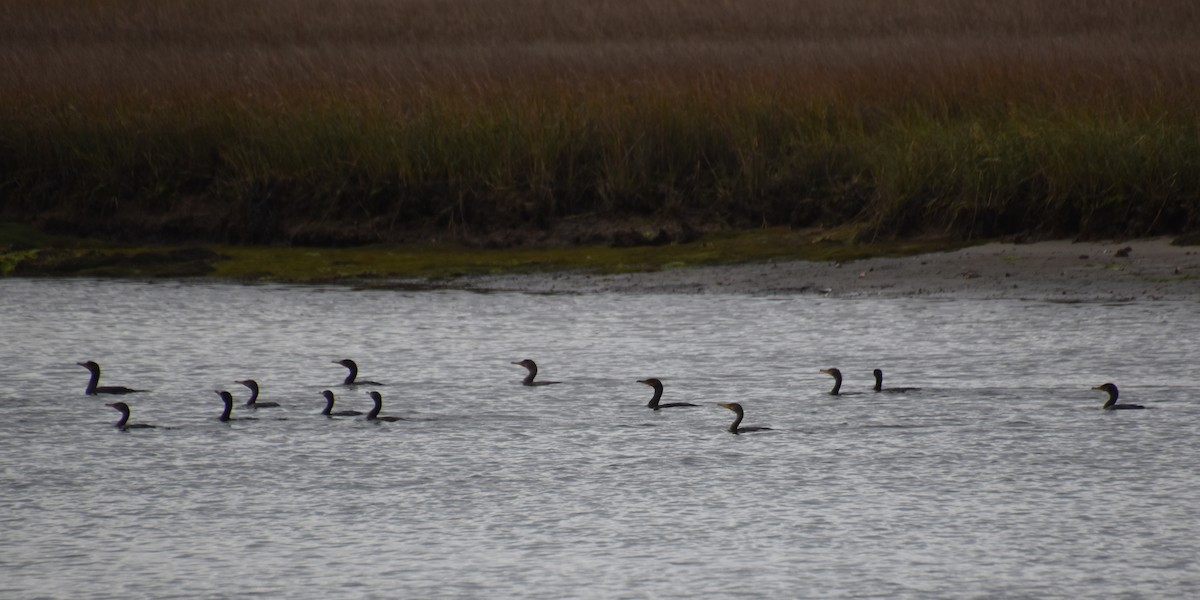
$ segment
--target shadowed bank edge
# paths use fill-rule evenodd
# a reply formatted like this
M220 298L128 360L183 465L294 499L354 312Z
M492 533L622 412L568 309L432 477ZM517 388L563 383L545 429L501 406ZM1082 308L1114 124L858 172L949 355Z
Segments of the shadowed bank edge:
M448 242L434 244L380 245L345 248L226 246L157 247L117 245L100 241L45 235L25 226L0 225L0 273L9 276L85 276L150 278L212 277L229 279L292 282L329 282L411 278L445 280L464 276L579 271L607 274L778 260L847 261L876 256L904 256L957 249L969 245L962 241L935 239L865 243L838 241L838 232L794 231L782 228L707 235L694 242L649 246L575 246L534 248L479 249Z

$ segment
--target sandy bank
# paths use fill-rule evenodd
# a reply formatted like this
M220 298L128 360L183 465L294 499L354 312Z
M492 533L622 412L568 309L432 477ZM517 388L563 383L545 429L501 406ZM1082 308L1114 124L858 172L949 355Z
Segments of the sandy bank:
M795 261L683 269L615 275L575 274L487 276L456 280L451 286L480 290L544 293L689 293L810 294L844 297L895 297L1012 298L1067 301L1177 300L1200 299L1200 247L1172 246L1169 239L1150 239L1125 242L1079 243L1055 241L1026 244L995 243L949 252L898 258L880 258L842 263Z

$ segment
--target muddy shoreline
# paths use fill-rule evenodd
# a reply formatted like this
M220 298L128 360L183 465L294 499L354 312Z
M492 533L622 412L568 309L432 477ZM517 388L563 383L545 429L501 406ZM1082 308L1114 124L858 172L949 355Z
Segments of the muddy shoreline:
M843 262L783 261L753 264L671 269L650 272L602 275L575 272L467 277L429 284L433 287L536 293L556 293L807 294L837 297L920 297L962 299L1004 298L1080 302L1095 301L1175 300L1200 300L1200 247L1171 245L1169 237L1121 242L1088 242L1048 241L1024 244L992 243L958 250L896 258L875 258ZM417 283L409 281L389 284L402 285Z

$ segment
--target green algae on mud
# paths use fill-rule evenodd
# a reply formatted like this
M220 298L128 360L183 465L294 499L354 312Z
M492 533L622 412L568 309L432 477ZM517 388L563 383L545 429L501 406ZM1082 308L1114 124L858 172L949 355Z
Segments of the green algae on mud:
M19 276L89 276L142 278L211 277L234 280L303 283L353 282L377 279L409 279L450 280L465 276L576 271L610 274L777 260L846 261L879 256L900 256L957 249L969 244L941 239L898 241L866 244L843 241L828 232L768 229L707 235L690 243L632 247L576 246L542 248L476 249L453 243L366 246L350 248L218 246L182 247L97 247L93 243L15 250L0 237L0 265L13 264L2 273Z
M480 250L447 243L439 244L345 248L219 248L220 252L230 258L217 264L215 275L226 278L299 282L400 278L451 279L464 276L572 271L585 271L606 274L785 259L842 261L875 256L894 256L961 248L964 243L939 240L859 244L835 241L787 231L766 230L706 236L696 242L656 246L623 247L585 246Z

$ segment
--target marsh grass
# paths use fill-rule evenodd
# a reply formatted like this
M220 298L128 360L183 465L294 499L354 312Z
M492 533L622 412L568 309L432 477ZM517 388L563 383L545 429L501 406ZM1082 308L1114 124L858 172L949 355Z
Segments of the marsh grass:
M568 217L693 221L720 227L855 225L870 240L933 233L967 238L1018 233L1133 236L1182 231L1200 226L1200 124L1194 99L1200 92L1200 9L1185 1L954 2L950 0L785 2L781 0L620 2L303 0L96 3L72 0L14 0L0 10L0 216L65 231L137 239L194 239L239 242L360 243L395 240L414 230L463 237L472 232L518 227L548 228Z

